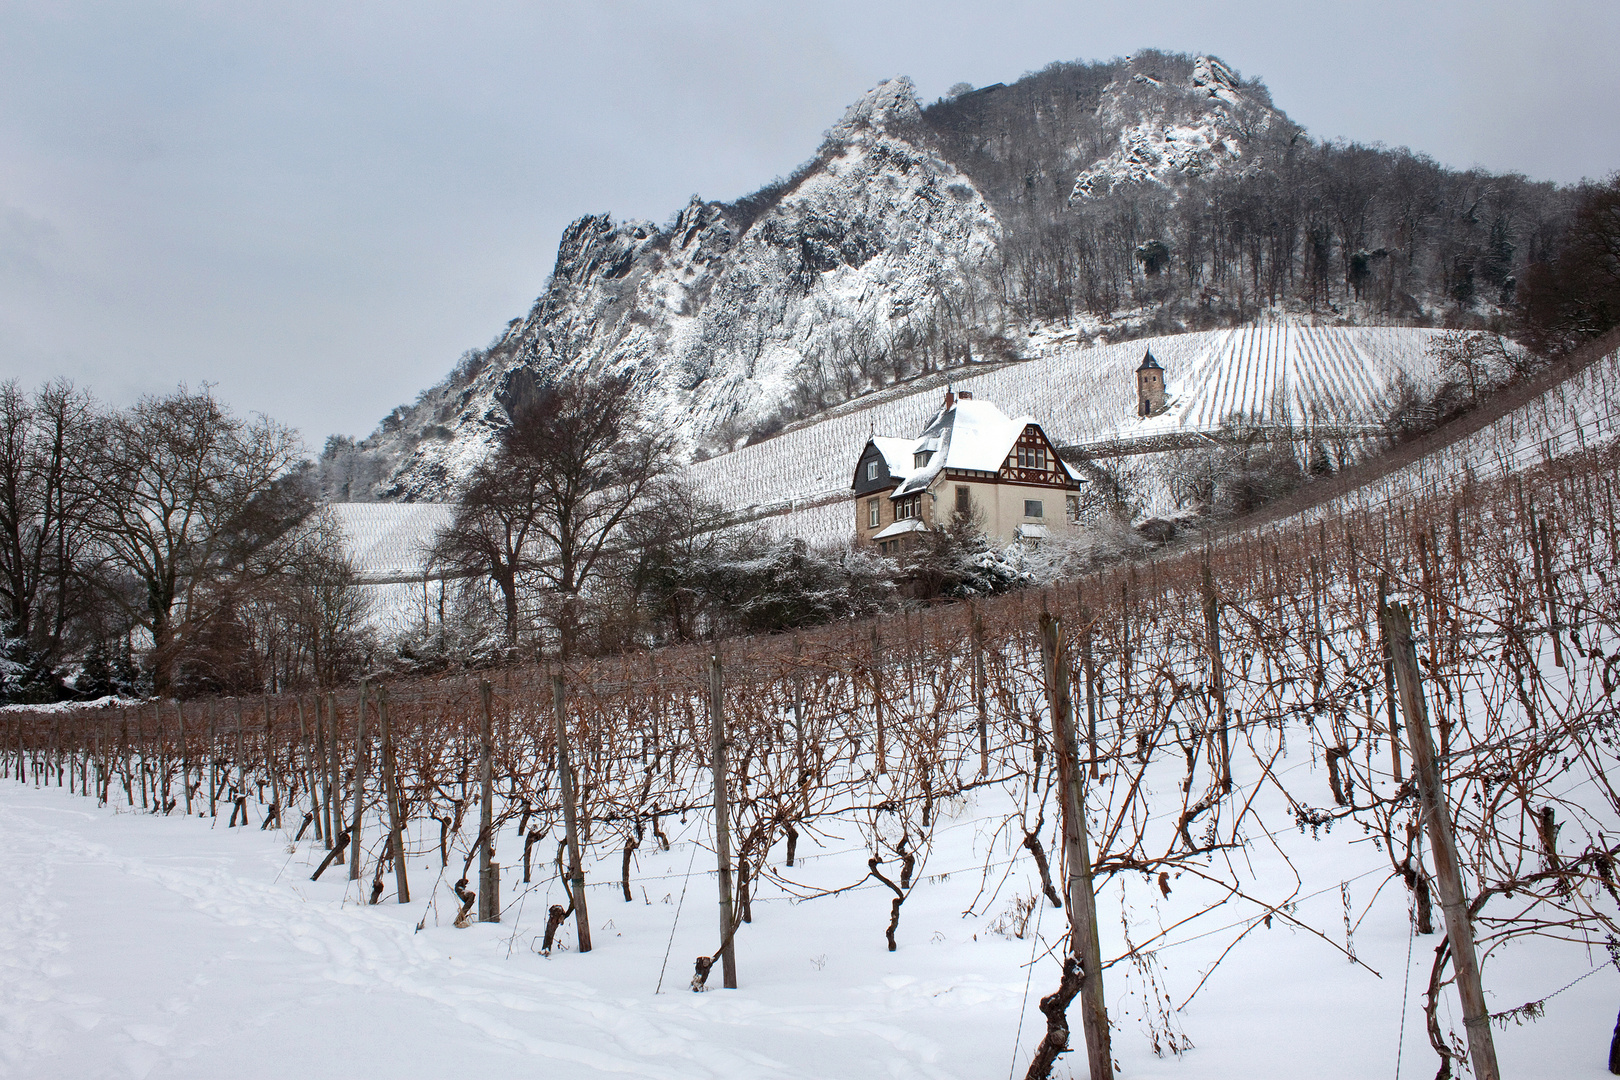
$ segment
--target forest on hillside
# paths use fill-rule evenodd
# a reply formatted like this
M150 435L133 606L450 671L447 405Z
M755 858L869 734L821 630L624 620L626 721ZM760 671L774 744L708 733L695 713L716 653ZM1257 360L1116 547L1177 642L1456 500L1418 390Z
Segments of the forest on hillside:
M1520 175L1450 169L1411 149L1315 140L1272 108L1269 94L1259 81L1235 80L1236 103L1224 109L1224 134L1242 153L1227 166L1184 168L1174 183L1128 181L1077 191L1076 177L1090 161L1109 153L1124 135L1100 106L1105 90L1130 77L1128 71L1172 85L1192 80L1195 57L1149 52L1122 63L1055 63L1010 85L962 92L926 107L923 118L949 157L991 199L1007 232L998 289L1003 300L1027 320L1065 320L1151 308L1151 329L1198 328L1246 321L1263 309L1281 306L1376 321L1411 320L1505 328L1527 267L1552 257L1580 192Z

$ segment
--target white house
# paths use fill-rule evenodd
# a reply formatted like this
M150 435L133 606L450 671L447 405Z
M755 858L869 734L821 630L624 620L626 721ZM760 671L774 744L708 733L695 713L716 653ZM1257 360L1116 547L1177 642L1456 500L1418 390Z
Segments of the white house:
M1080 476L1057 457L1054 445L1031 416L1009 418L990 402L975 401L969 392L957 395L947 390L942 407L916 438L872 436L861 453L852 483L857 543L873 543L886 553L904 550L912 533L949 522L954 514L964 515L995 543L1006 544L1018 539L1037 539L1073 530Z

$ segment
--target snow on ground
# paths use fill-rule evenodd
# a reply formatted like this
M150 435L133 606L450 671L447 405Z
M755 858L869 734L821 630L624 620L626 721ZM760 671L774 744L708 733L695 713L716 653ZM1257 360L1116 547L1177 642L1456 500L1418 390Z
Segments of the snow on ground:
M1087 445L1217 428L1238 413L1261 422L1360 429L1379 423L1388 394L1402 375L1423 387L1435 377L1435 364L1425 348L1436 331L1405 328L1324 328L1282 323L1185 334L1090 347L1070 343L1050 346L1039 358L976 375L966 374L953 384L1011 415L1030 414L1059 445ZM836 409L830 416L756 444L694 464L689 472L701 494L730 511L789 512L798 504L819 502L848 492L858 454L871 434L915 437L942 404L943 390L932 388L911 394L885 397L869 407ZM1135 369L1149 348L1165 369L1169 406L1160 416L1136 418Z
M701 819L672 834L672 851L638 857L628 905L608 864L588 868L595 951L536 953L546 906L560 898L553 871L538 873L531 892L506 870L503 923L452 929L454 901L434 850L410 860L415 902L364 906L341 866L310 882L320 846L278 830L229 829L219 820L118 813L58 790L0 782L0 835L10 856L0 895L0 1075L20 1077L495 1076L700 1078L983 1077L1022 1073L1043 1026L1036 1002L1054 987L1062 913L1042 906L1025 941L989 931L1013 897L1037 889L1029 859L982 835L980 807L967 803L941 825L919 886L903 909L897 953L883 948L888 891L871 887L798 904L765 890L737 941L740 990L688 991L692 957L715 947L715 885ZM1292 914L1343 942L1343 881L1357 919L1352 948L1377 977L1323 941L1275 919L1271 930L1255 925L1255 908L1235 903L1171 934L1155 953L1164 983L1178 1005L1233 938L1254 927L1176 1020L1195 1048L1180 1057L1155 1058L1142 1031L1141 982L1121 965L1105 975L1122 1077L1356 1077L1394 1075L1399 1040L1404 1075L1428 1075L1436 1061L1424 1038L1419 1002L1436 938L1408 939L1405 905L1382 854L1345 829L1317 840L1282 834L1307 885ZM1549 1002L1544 1020L1496 1033L1505 1077L1602 1077L1616 977L1602 969ZM1493 1010L1544 996L1606 958L1597 952L1539 942L1493 957L1488 984ZM832 837L795 872L803 880L843 884L868 849L855 837ZM1117 886L1099 896L1105 956L1122 951ZM1139 941L1166 925L1194 886L1176 882L1177 897L1158 914L1133 913L1131 934ZM964 917L979 890L988 847L999 898ZM1250 852L1259 876L1278 868L1259 844Z

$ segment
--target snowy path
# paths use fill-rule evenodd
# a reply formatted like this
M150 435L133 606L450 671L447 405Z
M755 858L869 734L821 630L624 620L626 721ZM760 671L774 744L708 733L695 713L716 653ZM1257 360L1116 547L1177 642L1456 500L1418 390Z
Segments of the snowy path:
M967 874L918 891L906 905L898 954L882 951L880 894L859 892L806 905L756 901L755 922L738 938L743 990L687 993L690 961L710 941L713 879L693 875L661 996L653 993L690 849L650 858L638 873L650 892L627 905L608 887L593 894L598 950L543 958L529 951L546 899L530 896L525 917L457 932L425 902L367 907L345 900L341 867L311 885L308 842L289 854L286 834L209 827L205 821L114 813L57 790L0 783L0 839L8 856L0 884L0 1077L386 1076L705 1077L995 1077L1008 1075L1032 942L992 938L960 913L978 878ZM1393 1076L1407 938L1402 900L1392 885L1356 933L1357 953L1384 976L1377 980L1310 936L1278 928L1251 934L1181 1020L1197 1049L1180 1059L1151 1056L1121 966L1109 977L1123 1077ZM1507 1077L1600 1077L1617 977L1602 970L1553 1002L1543 1022L1498 1033ZM1231 932L1164 950L1159 958L1179 1004ZM1496 965L1496 1009L1554 989L1536 952ZM1403 1076L1429 1076L1435 1066L1415 1009L1435 939L1417 939ZM1378 865L1376 852L1336 840L1304 847L1329 883ZM1016 1070L1020 1077L1040 1029L1034 1001L1056 981L1050 962L1037 965ZM1342 901L1336 886L1298 906L1316 927L1333 927ZM1378 875L1351 884L1359 907L1370 900ZM1553 967L1560 975L1592 961L1565 953ZM428 869L414 867L421 896L434 891ZM934 867L965 855L942 846ZM1047 911L1047 938L1061 918ZM1243 914L1213 918L1209 931Z

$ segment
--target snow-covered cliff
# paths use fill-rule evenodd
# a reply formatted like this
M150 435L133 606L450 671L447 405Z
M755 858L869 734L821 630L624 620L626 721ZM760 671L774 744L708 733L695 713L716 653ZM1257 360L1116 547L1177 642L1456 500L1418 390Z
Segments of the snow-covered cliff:
M964 282L978 279L995 253L1001 228L976 187L929 146L913 85L904 78L883 82L853 105L831 130L815 159L771 196L763 210L693 200L665 226L598 215L579 218L564 234L548 289L479 361L480 370L437 387L370 442L400 462L388 494L413 499L440 497L491 445L512 409L547 379L584 368L630 372L644 382L652 402L689 451L716 429L743 429L779 412L785 402L834 376L856 393L878 376L860 372L903 334L918 335L938 325L942 305L961 306Z
M1195 57L1190 74L1163 72L1163 58L1154 53L1148 63L1130 62L1102 92L1097 114L1101 130L1118 133L1114 146L1078 175L1070 200L1098 198L1125 186L1147 183L1169 184L1241 164L1251 143L1289 125L1286 119L1273 108L1265 91L1242 85L1228 66L1213 57Z

